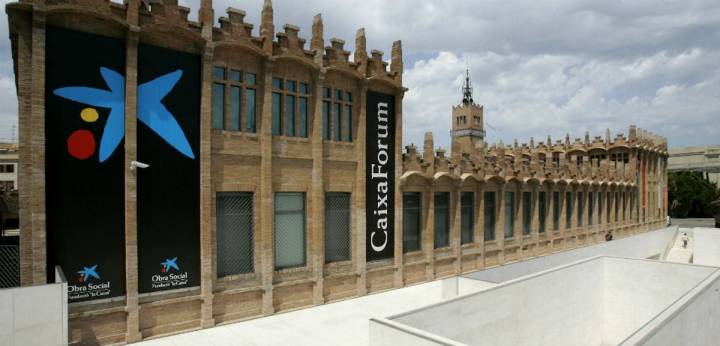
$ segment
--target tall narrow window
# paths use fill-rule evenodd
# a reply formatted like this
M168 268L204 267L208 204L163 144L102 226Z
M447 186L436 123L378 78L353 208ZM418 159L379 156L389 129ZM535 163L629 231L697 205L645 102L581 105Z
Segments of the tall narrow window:
M343 115L344 117L342 122L343 126L343 136L345 141L350 142L352 141L352 108L350 105L346 104L344 107L344 111Z
M450 192L436 192L434 195L434 222L435 248L448 247L449 245L450 209L449 203L450 197Z
M295 136L295 95L286 95L286 120L284 124L285 128L285 132L286 136Z
M588 192L588 224L590 227L593 223L594 211L594 197L593 192Z
M572 224L573 204L573 199L572 192L568 191L565 196L566 221L566 229L570 229L572 228Z
M473 243L474 239L474 219L475 215L474 208L474 200L475 196L473 192L461 192L461 244Z
M342 108L340 103L334 103L333 118L333 138L336 142L341 140L341 131L340 122L341 118Z
M607 208L606 209L606 222L609 223L611 222L611 207L612 203L611 192L607 192L606 195Z
M308 97L299 97L300 105L299 109L300 111L300 122L299 137L308 137Z
M585 207L584 200L584 196L583 192L577 192L577 203L578 209L577 214L578 212L577 219L577 224L578 228L583 226L583 222L584 208Z
M217 247L217 277L254 272L253 209L253 194L244 192L218 192L216 196L216 225Z
M597 199L598 209L597 220L598 224L602 224L603 206L603 197L602 199L603 193L601 192L597 192Z
M560 195L558 191L554 191L552 192L553 214L553 231L559 231L560 217Z
M522 227L522 231L523 235L529 235L531 232L532 207L532 192L525 191L522 195L523 214Z
M256 132L256 112L255 108L256 102L256 74L242 71L242 70L230 68L228 76L224 67L214 67L213 72L212 115L212 125L214 129L223 129L229 131L244 131L252 133ZM226 110L226 92L229 91L229 106ZM243 99L243 88L246 92ZM243 117L245 125L243 129Z
M323 139L326 140L330 140L331 136L330 135L330 103L326 101L323 101L322 107L323 117Z
M272 95L272 135L282 135L281 129L282 109L282 94L273 92Z
M546 229L546 224L547 202L547 194L544 190L538 193L538 205L539 211L538 209L539 215L538 213L539 219L539 233L545 233Z
M619 221L619 217L620 199L620 194L619 192L615 192L615 204L614 221L617 222Z
M495 226L496 222L495 218L496 214L496 201L495 192L490 191L486 191L483 196L484 208L484 240L486 241L495 240Z
M505 192L504 197L504 234L505 238L512 238L514 235L515 211L515 192Z
M240 131L241 111L240 113L241 105L241 88L237 86L231 86L230 106L230 123L228 129L234 131Z
M213 90L212 119L213 129L224 129L224 121L225 89L225 85L221 83L213 83Z
M350 216L351 204L350 193L326 193L325 198L325 263L350 260L351 239Z
M621 193L622 207L622 219L620 220L625 221L626 219L626 195L624 191Z
M421 205L421 193L417 192L405 192L403 195L403 252L408 252L420 250Z
M246 114L246 128L248 132L255 133L256 131L256 90L247 88L246 91L246 103L247 107Z
M305 225L305 193L285 193L275 193L275 215L274 219L275 231L275 268L280 269L294 267L305 266L306 260Z

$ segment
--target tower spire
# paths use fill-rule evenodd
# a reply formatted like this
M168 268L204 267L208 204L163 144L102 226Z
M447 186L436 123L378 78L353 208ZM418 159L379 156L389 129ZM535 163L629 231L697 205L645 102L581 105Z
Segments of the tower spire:
M469 69L466 69L466 75L465 82L463 86L463 104L467 105L469 104L473 104L472 93L472 87L470 81Z

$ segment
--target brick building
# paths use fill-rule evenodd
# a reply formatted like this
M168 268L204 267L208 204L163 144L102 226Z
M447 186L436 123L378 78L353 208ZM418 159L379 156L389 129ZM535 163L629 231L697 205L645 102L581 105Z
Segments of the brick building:
M71 342L100 343L134 342L149 337L201 328L354 297L601 241L609 230L619 237L661 226L666 212L665 189L666 140L631 127L629 135L561 142L489 147L484 142L482 107L473 102L468 80L462 103L453 109L453 155L435 149L428 133L422 155L412 145L402 152L402 54L400 41L393 42L389 67L380 51L367 52L364 29L357 30L353 60L340 39L325 40L321 15L314 18L309 46L292 24L276 32L271 1L265 0L258 36L254 36L243 11L230 8L214 27L212 1L202 0L198 23L186 19L190 10L171 0L148 2L129 0L122 4L99 0L69 1L28 0L7 5L19 103L20 155L21 285L48 283L56 265L64 271L70 286L69 331Z

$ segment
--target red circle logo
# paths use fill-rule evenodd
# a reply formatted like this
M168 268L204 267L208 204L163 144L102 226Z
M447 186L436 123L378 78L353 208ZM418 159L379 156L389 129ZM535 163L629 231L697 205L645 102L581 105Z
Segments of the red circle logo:
M87 159L95 153L96 146L96 142L94 136L90 131L81 129L73 132L69 137L67 141L68 151L72 156L78 159L83 160Z

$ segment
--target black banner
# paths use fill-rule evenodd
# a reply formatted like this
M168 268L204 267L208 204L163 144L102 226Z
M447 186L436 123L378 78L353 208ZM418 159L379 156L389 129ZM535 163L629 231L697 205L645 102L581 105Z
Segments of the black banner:
M48 26L46 34L45 99L45 161L47 249L47 268L48 282L54 282L54 265L60 265L68 281L68 300L72 302L106 298L124 295L125 284L124 195L123 163L124 159L124 100L125 48L123 40L56 28Z
M140 45L138 52L138 123L137 127L138 161L150 165L146 168L137 168L138 186L137 218L138 223L139 292L148 292L198 286L200 281L199 216L199 175L200 99L201 85L199 56L147 45Z
M394 160L395 150L395 121L394 96L375 92L368 90L366 108L366 248L367 261L392 258L394 253L394 204L395 164Z

